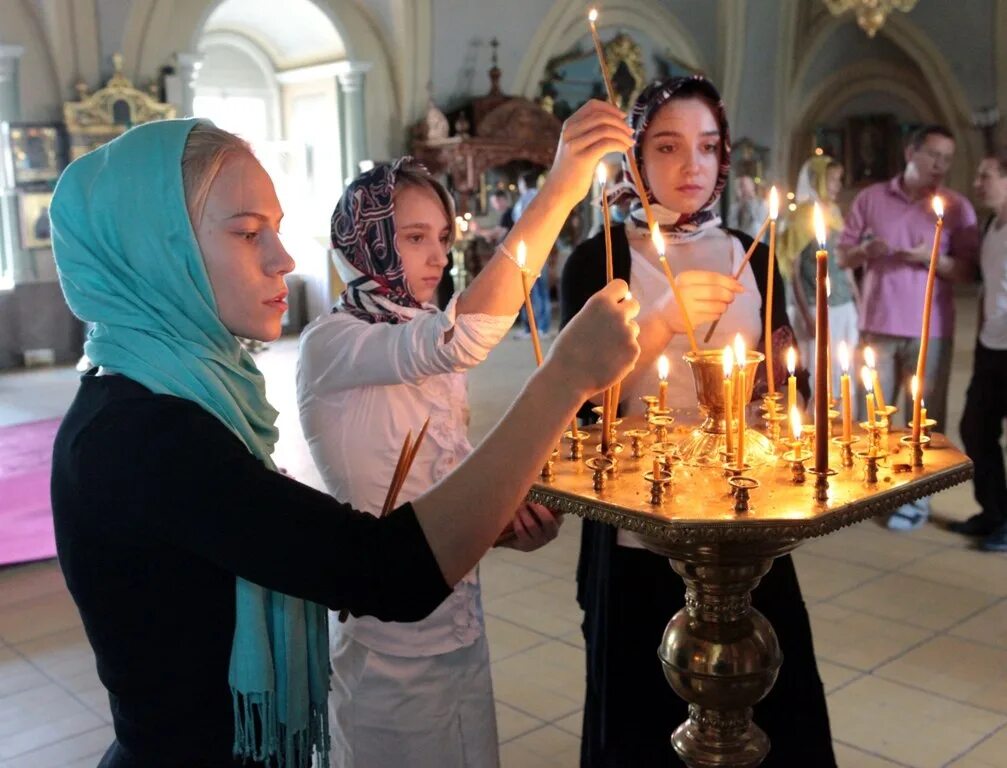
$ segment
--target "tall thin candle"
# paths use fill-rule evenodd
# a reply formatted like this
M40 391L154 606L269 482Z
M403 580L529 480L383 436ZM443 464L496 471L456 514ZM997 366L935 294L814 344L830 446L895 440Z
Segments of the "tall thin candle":
M737 464L739 468L744 467L745 453L745 435L746 423L745 412L747 387L746 382L746 371L747 353L744 341L739 332L735 337L734 346L735 360L738 372L738 385L735 397L737 402L737 417L738 421L736 446L737 456Z
M934 211L937 217L925 293L920 347L916 371L916 376L919 383L919 388L913 399L913 423L912 438L913 442L919 442L922 428L922 421L921 414L923 389L926 381L926 361L930 331L930 324L933 295L943 227L944 208L942 199L938 196L934 196L932 203Z
M851 387L849 372L849 350L845 340L840 342L839 349L839 356L841 368L841 376L840 381L841 387L842 439L849 442L852 438L852 420Z
M607 167L603 161L598 165L596 174L600 189L601 206L602 210L605 248L606 282L611 282L614 278L610 211L606 194L607 176Z
M825 249L826 239L825 224L821 209L816 202L814 209L814 222L816 235L819 245L816 256L816 357L815 376L816 380L814 416L815 436L814 458L816 472L825 473L828 469L829 426L828 415L828 397L827 386L822 386L821 382L827 382L828 372L828 342L829 336L826 287L828 253Z
M788 411L797 407L796 367L797 357L796 350L792 345L787 352L787 366L789 374L788 379Z
M801 420L800 412L797 407L790 408L790 417L793 440L791 447L793 452L797 457L801 452L801 439L803 431Z
M734 451L732 430L733 418L733 384L732 377L734 366L734 357L730 345L725 345L722 359L724 375L724 397L725 431L726 439L725 452L729 461Z
M540 341L530 294L530 284L528 270L526 269L527 253L526 246L523 240L518 242L516 260L520 270L525 302L525 306L537 366L542 366L543 358Z
M865 365L861 370L861 377L865 392L865 398L867 410L867 422L872 428L876 420L875 399L873 395L873 378L868 368Z
M872 347L868 346L863 349L864 362L871 372L873 385L874 399L879 410L884 414L887 410L883 390L880 384L880 380L876 365L876 356Z
M769 255L766 282L766 306L772 308L773 302L775 263L776 233L777 220L779 212L779 197L777 189L774 185L770 190L769 203ZM772 311L765 311L764 339L765 347L765 360L768 390L770 395L775 394L775 382L773 358L773 352Z

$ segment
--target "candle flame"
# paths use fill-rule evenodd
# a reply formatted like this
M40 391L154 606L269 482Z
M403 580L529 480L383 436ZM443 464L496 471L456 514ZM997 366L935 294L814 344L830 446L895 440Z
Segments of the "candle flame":
M826 230L823 213L818 203L816 202L813 209L813 220L816 239L821 249L825 249L826 239Z
M912 398L915 401L918 391L918 379L916 375L913 375L911 379L911 386L910 386Z
M863 353L864 360L867 367L873 370L876 366L876 358L875 353L872 347L868 346L864 348Z
M734 359L733 352L730 345L725 345L722 359L723 365L723 369L725 378L730 377L734 364Z
M588 16L589 20L592 24L596 22L598 17L598 10L592 7L589 11Z
M849 369L849 350L846 341L844 340L839 343L838 354L842 371L846 375Z
M661 355L658 360L658 373L660 381L666 381L670 371L670 363L668 357L665 355Z
M942 219L944 215L944 204L942 199L940 196L934 195L932 202L932 206L935 213L939 219Z
M527 252L525 242L522 240L518 242L516 260L518 265L522 270L525 269L527 258Z
M771 220L776 221L779 214L779 195L775 185L771 187L769 198L769 216Z
M792 433L795 440L800 440L802 433L802 426L800 412L796 406L792 406L790 414L790 418Z
M869 394L873 392L873 377L870 369L865 365L861 370L861 377L865 391Z
M735 335L734 344L734 354L736 363L738 367L744 367L747 361L747 356L745 343L740 333Z
M607 183L608 170L607 166L604 162L600 162L596 170L596 177L599 184L603 186Z
M788 371L791 376L795 375L797 359L796 349L792 346L787 349L787 365Z
M659 257L664 258L665 252L665 244L664 239L660 231L658 224L655 222L651 228L651 238Z
M464 218L466 221L470 221L473 217L471 212L467 212L464 214Z
M632 299L632 293L628 290L626 294L624 297L624 301L628 301Z

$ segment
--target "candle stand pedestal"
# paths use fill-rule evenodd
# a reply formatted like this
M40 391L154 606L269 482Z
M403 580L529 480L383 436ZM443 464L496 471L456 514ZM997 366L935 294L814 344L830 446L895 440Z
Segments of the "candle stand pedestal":
M684 581L685 608L672 617L656 649L669 685L689 704L689 719L670 736L676 752L690 768L756 768L772 749L767 736L752 720L752 707L771 690L784 659L771 623L751 605L751 593L771 567L774 559L795 549L805 539L825 535L862 520L893 511L901 505L971 479L972 462L937 434L921 467L911 468L913 447L902 443L877 467L878 482L868 483L859 467L842 467L842 446L830 442L830 467L839 468L828 480L827 500L819 502L809 484L794 484L789 462L781 458L748 468L742 476L724 480L722 463L703 468L684 462L675 467L675 482L662 486L661 504L654 504L651 485L645 478L654 461L648 450L641 459L622 456L618 475L606 478L609 461L591 449L589 462L556 461L553 479L533 485L527 498L562 512L575 514L635 532L649 550L667 558ZM642 417L630 417L625 426L642 428Z

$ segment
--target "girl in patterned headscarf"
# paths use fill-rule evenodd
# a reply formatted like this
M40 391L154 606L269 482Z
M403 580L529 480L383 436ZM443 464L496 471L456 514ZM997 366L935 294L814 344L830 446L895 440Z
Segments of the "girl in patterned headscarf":
M331 314L311 324L302 337L298 376L298 397L302 424L315 461L331 493L378 514L404 437L409 430L415 438L429 418L428 431L399 495L405 502L438 482L470 453L465 371L481 363L511 327L524 296L514 256L522 239L527 247L527 267L533 276L539 271L570 210L586 193L596 164L607 152L623 150L632 142L620 111L594 101L567 121L554 166L542 190L474 281L441 312L431 303L447 261L454 226L453 205L444 188L410 158L369 171L350 184L331 217L335 264L346 286ZM406 624L330 616L332 766L407 766L419 768L496 768L498 760L494 702L477 569L463 578L442 606L423 621ZM528 505L516 511L509 546L528 551L543 545L556 535L560 520L542 506Z
M729 131L724 107L714 86L702 76L671 78L648 86L638 97L630 116L641 186L668 245L667 259L675 275L683 305L701 341L710 322L721 319L708 347L721 349L740 332L750 349L760 344L765 312L771 312L775 343L791 340L782 291L776 291L772 308L763 301L769 249L758 245L749 264L733 279L752 238L721 226L718 204L728 176L730 156ZM666 683L655 650L669 617L684 607L683 584L664 560L643 549L635 535L584 520L578 575L578 599L584 612L587 683L582 732L582 767L681 765L670 743L671 730L689 717L685 704ZM771 734L773 749L765 765L834 765L823 689L817 674L809 624L792 562L783 556L755 592L755 604L775 624L787 662L774 690L756 710L755 720ZM670 359L668 402L682 422L695 417L696 397L691 373L681 357L689 350L681 307L675 302L651 242L641 198L624 162L627 180L613 191L612 200L631 200L630 221L612 229L614 276L627 280L641 305L641 355L622 387L622 412L641 412L640 396L652 393L657 380L656 361L662 353ZM599 235L578 246L565 264L561 287L561 319L567 323L605 279L603 238Z

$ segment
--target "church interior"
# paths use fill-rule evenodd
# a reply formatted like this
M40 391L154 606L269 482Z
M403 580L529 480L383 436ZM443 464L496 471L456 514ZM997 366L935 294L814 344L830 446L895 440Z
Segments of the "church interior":
M591 99L609 100L626 114L651 82L702 74L719 91L730 132L727 182L713 206L726 225L764 243L770 188L779 195L780 243L803 208L800 177L823 156L844 175L830 202L848 222L864 191L896 183L939 126L948 145L940 187L957 193L972 212L974 276L948 284L944 423L933 428L965 464L974 457L963 430L977 372L976 345L992 302L988 259L1007 266L1007 238L987 245L1007 223L1007 201L982 196L977 175L985 163L1007 177L1007 0L601 0L593 23L584 0L4 0L0 4L0 768L94 767L117 737L109 693L56 551L50 495L54 439L90 364L82 346L95 329L68 306L49 208L66 167L137 127L175 118L202 117L245 140L271 179L283 211L282 246L294 259L279 339L242 341L243 355L262 371L279 434L272 461L294 479L326 492L298 414L299 341L306 328L344 298L347 281L333 258L332 210L356 178L407 154L423 164L452 197L451 247L436 297L442 310L483 272L528 202L528 180L542 188L570 120ZM885 521L891 505L806 535L791 546L824 691L835 764L847 768L1007 768L1007 529L982 539L955 529L978 511L979 484L964 475L951 487L932 492L927 513L901 530ZM490 715L497 736L487 758L457 765L545 768L673 764L593 760L584 747L590 668L577 581L584 520L568 511L556 539L530 552L497 545L480 561L481 612L492 674ZM537 369L529 334L519 319L467 378L467 438L473 447L488 436ZM596 182L565 223L543 267L545 320L540 339L546 354L559 345L566 261L612 217L633 217L605 204ZM874 288L869 265L850 277L858 298ZM773 730L766 765L817 766L817 762L772 762L777 743L789 736ZM992 412L1001 472L1002 412ZM817 362L814 317L805 367ZM913 394L891 428L913 419ZM791 277L779 286L794 317ZM885 482L900 482L893 460L884 465ZM758 402L751 403L749 427L760 429ZM855 402L863 405L863 387L853 371ZM861 337L871 307L859 304Z

